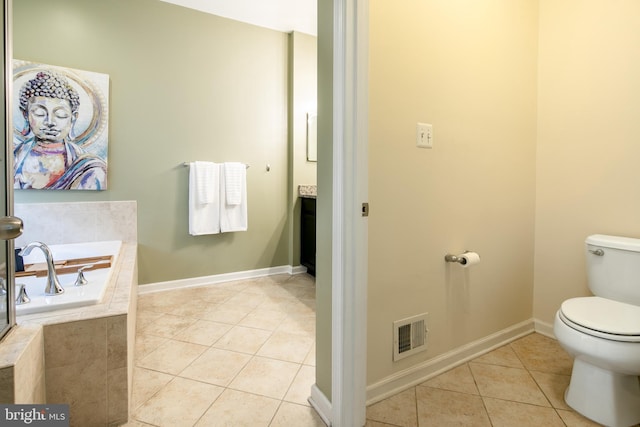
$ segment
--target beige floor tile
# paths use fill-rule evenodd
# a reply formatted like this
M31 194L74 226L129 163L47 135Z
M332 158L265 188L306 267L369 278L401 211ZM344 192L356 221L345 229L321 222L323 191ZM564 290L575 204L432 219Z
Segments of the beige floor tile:
M300 274L295 274L288 277L287 282L288 283L299 283L308 285L315 286L316 280L315 276L306 273L302 273Z
M572 410L558 410L557 412L567 427L597 427L601 425L579 414Z
M296 316L315 316L316 308L316 304L314 300L304 300L294 299L286 308L286 312L291 315Z
M315 340L305 335L292 334L285 332L275 331L258 351L257 355L266 357L298 363L302 363L308 354Z
M138 366L158 371L175 375L182 371L205 351L208 347L195 344L172 340L167 340L166 342L150 353L145 357L138 361Z
M224 304L229 305L235 307L240 307L253 309L257 307L265 300L265 296L260 294L256 294L245 292L243 291L232 297L227 300Z
M478 395L479 393L472 374L467 363L462 365L420 384L420 386L424 386L458 392Z
M154 395L174 378L172 375L137 367L133 370L133 381L131 403L130 407L134 410L144 403Z
M179 332L185 329L195 323L196 319L168 314L165 314L157 319L142 330L141 333L151 335L159 336L167 338L171 338Z
M311 366L305 366L301 366L283 400L301 405L309 406L308 399L311 393L311 388L315 381L315 368Z
M239 326L234 326L224 335L213 344L213 347L226 350L250 354L255 354L271 336L272 332L264 330Z
M202 287L198 288L199 292L197 296L197 299L202 301L208 303L207 305L214 304L221 304L225 302L230 298L236 295L236 292L226 289L221 289L216 287L216 285L206 287Z
M510 345L505 345L494 350L482 356L473 359L473 363L482 363L518 368L524 368L524 366Z
M168 340L168 338L160 337L153 335L141 334L137 334L136 337L134 354L136 361L142 359L157 348Z
M307 337L315 339L315 325L316 327L315 315L294 315L288 314L276 330L276 331L307 336Z
M393 424L389 424L381 422L370 420L366 420L366 422L365 427L400 427L398 426Z
M208 305L203 303L199 301L191 301L180 306L175 307L168 312L168 314L185 317L198 319L202 317L203 313L207 310Z
M316 291L315 286L304 286L304 287L297 289L293 292L294 295L301 300L310 300L314 301L315 299Z
M199 320L194 323L174 336L173 339L203 345L210 346L230 330L231 330L232 326L227 324L205 320Z
M570 410L570 407L565 403L564 394L570 382L570 376L531 371L531 374L538 385L550 402L554 408Z
M483 397L490 397L543 406L551 406L550 404L527 370L522 369L491 365L482 364L470 362L469 365L477 385L480 393Z
M244 317L237 325L273 331L277 328L285 317L286 316L284 312L279 310L273 310L258 308L256 308Z
M151 311L146 311L138 309L136 316L136 332L139 333L146 327L153 323L156 320L164 315L164 313L155 312Z
M212 405L195 425L195 427L241 427L245 426L258 427L268 427L280 404L279 400L257 395L229 389L226 389Z
M267 283L255 283L248 286L243 290L243 293L251 294L256 295L260 295L264 298L286 298L290 299L295 298L291 293L286 290L283 286L279 284Z
M238 323L248 314L253 310L251 308L241 307L236 307L223 303L225 304L210 305L207 309L201 316L202 319L207 320L234 325Z
M299 370L300 364L254 356L229 385L229 388L253 393L277 399L282 399L285 395Z
M286 402L282 402L269 427L326 427L323 421L313 408L309 406L304 406Z
M276 297L270 296L263 301L261 305L256 308L258 309L269 310L286 312L286 308L290 305L295 298L290 296Z
M154 427L153 425L145 423L135 420L130 420L125 424L120 427Z
M513 342L510 345L514 350L527 369L536 371L566 375L571 375L573 360L559 344L556 340L536 333L534 333Z
M374 404L368 407L366 413L366 418L374 421L386 423L391 423L398 426L405 427L417 427L418 423L416 404L416 391L414 387L402 392Z
M544 407L522 403L490 398L483 398L485 406L493 427L511 427L515 426L522 427L538 427L542 426L549 427L564 427L564 423L553 408Z
M138 300L138 311L150 311L162 313L168 313L173 309L189 302L188 296L182 294L178 289L174 291L165 291L139 295Z
M135 418L140 421L159 426L191 426L200 418L222 392L223 388L208 384L183 378L176 377L164 387L155 395L136 410Z
M420 427L460 426L479 427L492 427L485 410L481 397L469 394L437 389L426 387L416 387L416 396L418 412L418 418Z
M220 386L227 386L249 361L252 357L246 354L224 350L213 348L207 350L180 373L180 376L197 380Z
M316 366L316 344L314 339L314 342L307 355L304 361L303 362L304 365Z

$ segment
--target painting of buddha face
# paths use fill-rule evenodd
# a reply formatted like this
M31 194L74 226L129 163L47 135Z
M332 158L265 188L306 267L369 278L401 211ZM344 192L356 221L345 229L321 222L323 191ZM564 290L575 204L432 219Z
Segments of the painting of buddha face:
M15 60L14 65L14 108L13 112L14 130L14 189L26 189L106 190L107 186L108 110L109 75Z

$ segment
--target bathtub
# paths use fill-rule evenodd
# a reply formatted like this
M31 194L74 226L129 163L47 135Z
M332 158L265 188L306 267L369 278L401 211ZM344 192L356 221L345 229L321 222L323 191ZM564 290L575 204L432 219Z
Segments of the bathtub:
M84 275L88 283L82 286L73 286L79 273L58 274L58 278L65 292L54 296L45 295L44 291L47 278L34 276L16 277L15 281L17 290L20 284L25 284L27 294L31 301L25 304L16 305L16 315L24 315L98 304L102 300L112 275L113 268L116 264L122 243L121 241L102 241L96 242L56 245L49 245L55 261L112 255L111 267L84 271ZM35 249L28 255L23 258L25 264L41 263L45 262L44 254L39 249Z

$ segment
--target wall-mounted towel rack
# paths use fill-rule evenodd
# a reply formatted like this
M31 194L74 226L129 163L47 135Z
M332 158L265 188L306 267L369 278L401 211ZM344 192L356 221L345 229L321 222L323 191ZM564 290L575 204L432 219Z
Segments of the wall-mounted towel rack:
M187 167L189 167L190 163L191 162L184 162L183 161L182 166ZM251 166L249 164L245 164L245 165L247 169Z

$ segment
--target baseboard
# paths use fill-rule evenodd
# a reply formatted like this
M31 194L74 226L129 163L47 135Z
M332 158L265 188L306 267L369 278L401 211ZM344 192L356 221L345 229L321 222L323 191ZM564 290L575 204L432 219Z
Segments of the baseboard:
M545 322L543 322L537 319L534 319L534 326L535 332L536 332L551 338L556 339L555 335L553 331L553 325Z
M519 338L535 331L534 320L530 319L468 344L434 358L394 374L367 387L367 406L375 403L421 383L483 354L493 350Z
M311 405L316 411L324 423L329 427L331 426L331 418L332 408L331 403L324 394L317 386L316 384L313 384L311 388L311 396L307 399Z
M238 280L242 280L281 274L289 274L293 275L297 274L306 273L307 269L303 266L279 266L260 269L235 272L216 275L205 276L169 281L140 285L138 288L138 294L143 294L161 291L202 286Z

